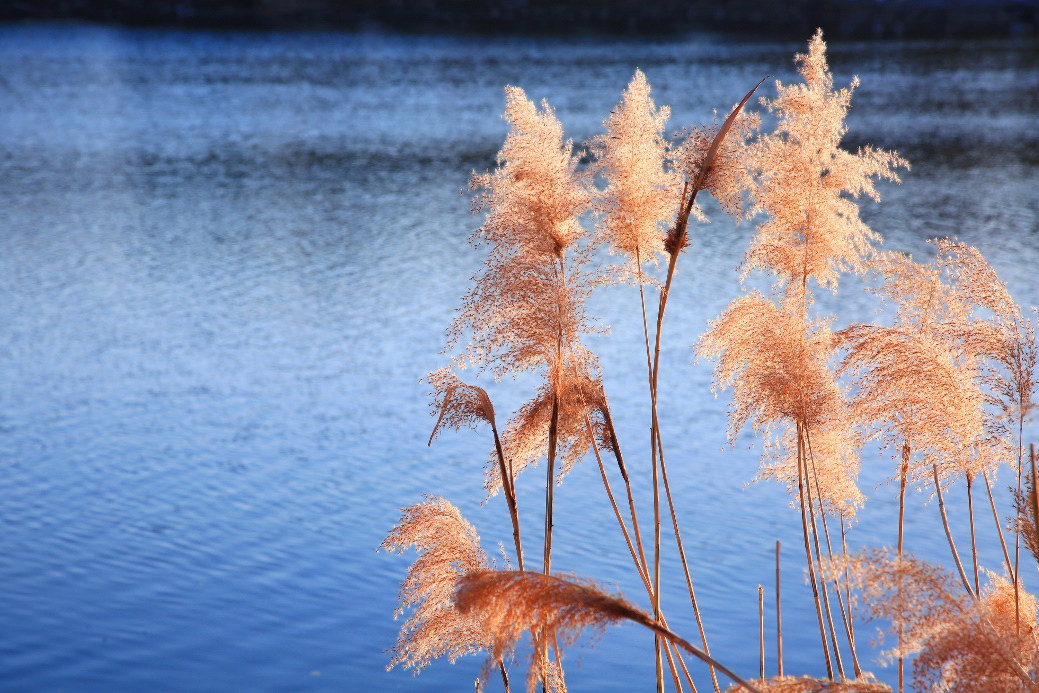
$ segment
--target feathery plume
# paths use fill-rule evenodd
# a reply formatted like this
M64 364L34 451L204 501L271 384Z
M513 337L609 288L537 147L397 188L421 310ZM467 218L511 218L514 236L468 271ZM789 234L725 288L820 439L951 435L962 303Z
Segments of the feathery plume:
M900 450L906 445L912 453L912 462L907 471L909 480L925 488L929 484L935 465L943 485L964 472L972 479L985 468L992 467L991 460L976 455L975 445L984 435L981 393L974 379L974 373L957 359L949 344L942 339L914 332L909 326L884 327L857 325L837 333L846 350L840 372L855 375L856 392L852 405L853 416L867 427L868 435L881 438L885 445Z
M458 611L479 621L488 635L491 652L496 659L513 656L516 646L527 631L538 634L533 640L535 651L528 683L532 689L543 675L536 663L548 661L546 649L553 641L565 646L572 645L587 631L599 635L607 626L632 617L649 618L620 598L605 594L591 581L570 577L565 578L528 572L502 571L483 571L466 575L458 581L454 599Z
M856 447L846 416L843 395L828 364L833 336L825 324L811 324L807 330L801 319L782 310L758 292L753 291L734 301L709 327L696 346L698 356L715 360L715 390L731 387L733 391L729 430L730 442L749 421L759 431L778 434L767 448L759 478L777 479L795 491L798 483L797 446L792 428L799 424L809 431L815 469L825 506L832 512L844 511L849 518L863 501L855 482L858 470Z
M777 81L776 99L762 99L763 105L779 119L774 133L761 137L753 147L752 160L759 184L751 192L755 210L769 217L758 229L744 260L744 274L757 269L775 274L777 287L786 289L788 299L807 305L810 301L807 291L807 279L814 279L819 285L836 291L839 271L865 271L865 260L880 237L861 221L856 203L849 196L880 200L873 178L900 181L893 169L909 165L896 154L866 147L853 154L838 147L847 127L844 122L858 78L854 79L849 88L833 91L833 79L827 64L821 30L809 42L808 53L795 56L804 84L784 85Z
M847 564L854 585L861 591L869 617L890 620L892 630L901 629L903 633L901 650L887 653L890 658L918 653L913 665L915 685L921 690L990 693L994 691L1036 691L1039 685L1035 678L1039 657L1037 642L1037 600L1022 590L1015 607L1015 585L1001 576L989 573L989 584L975 601L958 588L956 578L950 573L909 556L896 557L886 550L874 549L849 557Z
M761 680L751 681L762 693L890 693L891 688L877 682L868 675L859 679L838 681L805 677L794 677L782 676ZM737 684L727 689L727 693L737 693L741 689Z
M400 521L381 544L383 550L400 553L409 548L414 548L418 555L401 587L395 618L401 616L407 608L414 607L414 612L403 624L387 670L399 664L419 671L436 658L447 655L452 662L461 656L487 649L489 640L479 621L459 611L452 600L456 580L461 576L489 569L488 558L481 548L475 529L462 516L458 509L443 498L427 496L425 501L411 506L404 510Z
M1038 382L1035 373L1039 351L1036 344L1034 321L1025 319L1003 283L977 249L947 238L938 241L938 261L948 273L964 300L988 312L991 317L964 325L960 337L972 351L986 361L986 373L981 379L990 391L988 401L999 410L1001 417L994 422L996 434L1008 432L1010 422L1018 423L1018 464L1023 456L1023 443L1020 439L1022 422L1035 405L1033 399Z
M474 429L480 421L495 426L495 416L493 406L486 392L483 388L466 384L447 368L442 368L428 374L425 379L433 387L431 406L432 414L439 416L430 438L430 444L442 427L450 427L457 430L464 426Z
M573 465L591 450L592 441L587 433L586 419L600 435L598 442L601 449L610 449L611 445L603 425L605 416L606 400L596 364L590 360L584 363L565 364L562 373L553 379L558 397L556 451L561 463L556 476L557 484L569 472ZM554 390L551 382L543 385L532 400L524 404L509 423L503 435L505 456L512 462L515 475L545 456L552 414ZM492 459L486 466L485 487L492 496L501 486L501 478Z
M584 632L600 633L607 626L626 620L645 626L712 665L753 693L761 693L701 650L665 628L647 614L631 605L619 595L609 595L591 581L571 576L565 577L527 572L505 571L484 571L465 575L458 580L454 603L460 612L478 616L489 636L493 655L498 658L510 655L525 632L536 632L534 662L545 661L544 648L552 641L566 645L574 644ZM531 686L540 678L533 666L527 683Z
M749 169L750 138L756 133L760 125L760 115L741 110L734 120L711 161L699 189L709 191L726 213L738 219L744 215L743 203L744 194L752 187L753 181ZM715 124L695 127L686 132L682 143L671 152L670 160L673 168L682 174L687 181L694 181L705 164L707 155L719 131L719 125ZM697 204L692 210L693 215L703 221L707 221L706 216Z
M642 270L647 264L656 266L664 252L664 240L666 229L675 215L680 199L681 188L677 176L664 166L670 151L662 133L670 113L667 107L656 108L650 94L651 88L642 72L637 70L619 103L604 124L607 132L593 139L592 148L596 158L591 170L602 175L608 185L596 199L595 210L599 217L596 240L610 248L610 252L625 256L630 273L642 278Z

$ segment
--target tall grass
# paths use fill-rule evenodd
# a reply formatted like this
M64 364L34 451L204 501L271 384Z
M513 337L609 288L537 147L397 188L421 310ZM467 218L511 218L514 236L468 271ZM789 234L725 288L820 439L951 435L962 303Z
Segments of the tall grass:
M473 176L474 210L486 214L473 239L488 255L448 333L453 364L426 377L432 388L433 439L443 427L490 427L493 443L483 483L490 497L502 491L512 525L515 571L491 569L472 528L449 502L434 497L406 509L382 548L419 552L401 590L399 615L411 610L389 664L421 669L434 657L486 652L485 685L495 669L507 691L519 641L528 633L533 653L526 678L528 689L566 691L563 655L583 630L629 620L654 632L655 688L696 691L691 667L707 666L715 691L888 691L865 673L857 653L853 601L863 599L865 615L887 621L895 635L899 693L904 689L904 662L911 661L919 690L1039 690L1036 600L1020 586L1020 539L1010 557L989 479L1000 466L1009 466L1018 476L1014 528L1039 558L1035 471L1026 476L1023 431L1036 386L1035 321L1023 315L978 250L944 238L929 264L877 249L881 236L859 217L858 198L879 199L876 180L900 181L896 172L909 166L897 154L867 147L851 153L840 146L856 82L835 90L820 31L796 59L801 80L759 100L775 124L768 133L748 106L759 82L718 125L696 126L673 138L664 136L669 110L655 106L646 76L638 71L590 147L592 164L586 166L547 102L538 107L517 87L506 87L505 118L511 127L493 171ZM711 655L706 624L696 600L691 557L682 541L678 508L669 483L659 401L661 336L678 261L704 214L696 199L701 191L713 195L727 213L756 223L741 271L772 276L771 292L748 291L732 302L695 344L697 355L714 363L716 389L731 389L730 438L749 425L767 441L758 478L785 484L800 514L806 573L813 595L825 678L784 677L777 541L775 598L778 677L765 678L764 588L759 586L759 668L756 681L745 680ZM586 581L552 574L554 488L574 464L593 456L649 609L644 611ZM584 309L591 292L608 283L628 283L639 291L648 396L648 448L625 458L597 359L581 340L598 329ZM891 451L899 487L898 518L891 521L896 547L848 555L845 531L866 498L857 485L860 450L869 443ZM935 492L958 577L913 558L902 540L906 491L911 485ZM848 272L866 278L880 303L894 309L887 322L831 330L833 316L820 316L813 302L817 289L834 291ZM680 561L700 644L695 645L669 629L661 596L663 553L674 550ZM532 371L543 380L500 430L489 392L461 378L467 369L497 377ZM516 490L522 471L544 463L545 522L538 551L525 554L533 530L522 530ZM1000 575L979 566L973 498L976 478L983 478L1005 558ZM966 482L971 568L965 568L948 523L946 493L961 476ZM631 489L635 471L650 476L652 507L639 509ZM670 524L676 546L664 546L663 525ZM624 488L620 503L615 492L616 474ZM529 568L534 554L541 555L540 570Z

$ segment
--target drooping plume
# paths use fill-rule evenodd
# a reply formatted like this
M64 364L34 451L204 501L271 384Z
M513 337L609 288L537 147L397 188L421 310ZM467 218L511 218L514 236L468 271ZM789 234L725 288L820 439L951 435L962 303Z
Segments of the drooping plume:
M584 362L565 363L559 375L552 382L546 383L540 388L534 398L523 405L510 422L504 434L506 459L510 460L516 474L543 458L547 449L554 392L558 393L557 430L557 453L560 464L557 475L557 481L561 480L578 460L591 451L592 440L588 431L589 423L600 449L609 449L611 441L603 439L603 423L607 405L596 364L589 356ZM501 485L500 475L492 460L487 466L486 487L489 493L495 493ZM587 352L582 347L578 357Z
M486 650L490 642L479 621L458 611L453 602L455 583L459 577L489 569L488 558L480 547L475 529L464 519L456 507L442 498L430 496L423 502L406 508L400 520L380 546L384 550L400 553L413 547L418 555L401 587L395 618L413 606L414 611L402 626L388 669L400 664L407 668L420 670L436 658L446 655L453 661L461 656Z
M981 382L988 390L988 402L997 409L999 416L992 420L990 427L996 436L1004 437L1007 432L1018 437L1018 464L1023 456L1023 442L1020 438L1023 421L1035 407L1034 396L1037 386L1036 367L1039 356L1035 335L1035 321L1026 319L993 269L976 248L946 238L938 241L938 261L947 271L963 298L987 314L982 319L971 321L962 326L959 336L973 353L984 360Z
M577 169L578 160L569 141L564 142L562 127L546 103L539 111L518 88L507 88L505 117L511 126L494 171L473 177L472 187L480 192L475 209L487 212L484 224L474 234L473 242L489 245L489 257L448 333L452 345L467 336L470 342L456 365L489 368L496 377L538 370L546 381L533 400L521 408L502 434L505 457L516 473L546 455L549 421L544 412L558 406L558 448L564 455L563 472L589 448L583 422L586 415L595 415L586 391L600 391L597 358L581 344L581 336L597 330L585 312L585 302L597 280L597 274L588 268L588 242L579 220L592 203L589 177ZM493 458L489 464L486 485L492 495L501 485L500 465Z

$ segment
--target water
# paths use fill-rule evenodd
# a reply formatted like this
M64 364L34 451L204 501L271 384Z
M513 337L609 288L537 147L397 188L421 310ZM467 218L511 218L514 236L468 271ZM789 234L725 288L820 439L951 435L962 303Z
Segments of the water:
M423 373L442 365L443 331L482 258L465 244L476 224L462 191L471 171L489 168L504 136L501 87L520 84L533 99L547 98L577 143L596 133L636 67L646 71L658 102L672 105L674 128L711 119L767 73L790 82L795 44L734 42L702 37L660 42L422 38L372 35L189 33L66 26L0 28L0 326L0 585L0 687L9 691L370 690L463 690L480 671L480 658L436 663L417 677L383 670L400 624L391 619L397 587L411 559L375 552L402 508L430 492L450 498L477 527L488 550L511 536L501 496L481 506L480 470L489 448L486 432L444 435L430 448ZM860 75L848 141L897 149L914 163L901 187L883 186L884 202L863 212L889 248L927 256L929 237L953 234L982 249L1022 305L1039 304L1039 157L1039 59L1034 44L977 43L832 44L831 59L838 85ZM757 670L756 585L771 590L773 542L783 540L786 671L823 674L809 595L801 584L798 519L776 485L751 485L759 454L749 433L725 448L725 398L711 397L709 365L692 363L691 343L739 291L735 270L751 229L725 222L710 205L716 222L697 231L682 264L667 328L661 402L672 483L714 654L747 676ZM592 463L577 467L557 493L556 569L591 576L645 606ZM614 334L595 342L633 469L646 468L639 450L645 427L636 296L615 288L597 298L594 308ZM650 640L632 626L573 650L568 661L572 690L645 690L651 685ZM873 496L850 537L854 546L894 541L895 489L884 485L891 463L867 451L861 487ZM948 562L935 510L916 497L909 513L907 546L929 560ZM665 605L675 630L694 638L676 562L667 559ZM819 303L847 320L871 320L873 305L851 288ZM532 473L519 487L528 541L537 543L540 474ZM519 405L529 382L488 385L500 413ZM988 525L982 525L983 562L994 569L1000 562ZM894 672L871 662L866 667L891 682ZM650 491L643 472L635 490L644 501Z

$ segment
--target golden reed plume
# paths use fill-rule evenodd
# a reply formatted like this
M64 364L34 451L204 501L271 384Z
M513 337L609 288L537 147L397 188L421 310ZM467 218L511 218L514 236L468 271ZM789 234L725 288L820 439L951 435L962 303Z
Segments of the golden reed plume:
M543 661L546 647L551 643L572 644L586 631L600 632L607 626L628 620L648 628L713 666L752 693L762 693L702 651L662 626L644 612L634 607L618 595L609 595L591 581L570 576L566 577L518 571L481 571L467 574L459 578L454 599L458 612L478 618L489 638L489 643L493 656L500 659L512 654L525 632L535 633L533 662ZM540 679L540 674L533 665L527 682L532 688Z
M442 498L427 495L426 500L405 509L399 522L381 544L383 550L400 553L413 547L419 555L409 569L398 596L399 604L394 617L400 617L409 606L415 610L402 626L388 669L400 664L407 668L423 669L433 659L446 655L453 661L461 656L479 652L488 648L488 638L479 620L457 610L452 600L456 580L461 576L485 570L489 567L487 556L481 548L475 529L462 516L456 507Z

